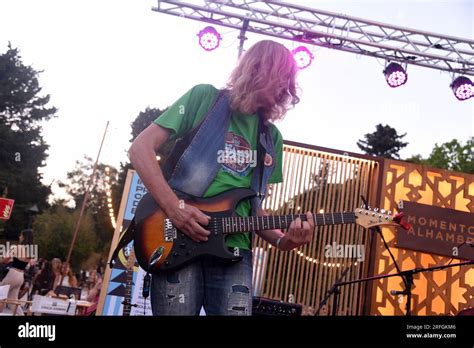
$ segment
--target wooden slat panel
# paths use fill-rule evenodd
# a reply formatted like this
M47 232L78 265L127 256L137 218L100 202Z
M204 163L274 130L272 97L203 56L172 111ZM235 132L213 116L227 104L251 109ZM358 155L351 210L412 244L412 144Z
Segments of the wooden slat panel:
M284 145L283 168L284 183L272 185L271 193L264 202L264 207L273 214L292 214L310 211L317 212L321 209L328 213L335 212L352 211L360 205L359 194L369 195L369 188L377 184L373 168L377 167L377 162L362 158L344 155L337 151L333 153L292 145ZM369 256L369 240L362 229L353 225L342 226L333 226L317 227L313 240L310 244L289 252L278 251L260 238L255 238L254 248L258 248L259 253L266 252L266 266L258 268L258 274L254 274L254 282L258 279L263 279L260 296L286 301L293 299L306 307L317 308L327 291L331 287L345 267L351 266L345 280L366 276L367 268L360 264L354 266L354 260L338 257L330 259L325 258L325 248L335 242L342 245L349 244L363 244ZM362 294L360 284L341 289L339 314L361 314L362 304ZM339 263L340 267L328 265Z

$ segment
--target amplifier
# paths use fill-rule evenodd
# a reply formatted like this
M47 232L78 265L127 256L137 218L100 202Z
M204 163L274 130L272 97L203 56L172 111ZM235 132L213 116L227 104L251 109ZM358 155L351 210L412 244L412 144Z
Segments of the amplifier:
M270 299L258 297L253 297L252 316L301 316L302 310L302 305L297 304L293 303L288 303Z

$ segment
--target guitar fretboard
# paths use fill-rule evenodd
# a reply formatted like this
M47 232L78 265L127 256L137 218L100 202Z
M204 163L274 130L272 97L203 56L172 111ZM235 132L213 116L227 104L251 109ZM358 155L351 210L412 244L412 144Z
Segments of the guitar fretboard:
M295 214L297 215L263 216L237 217L230 217L222 218L215 222L216 226L220 228L224 234L228 234L276 229L287 229L293 221L299 218L303 221L307 221L306 214ZM354 212L344 212L342 213L335 213L313 214L313 218L315 227L328 225L345 224L349 224L354 223L356 218Z
M131 293L133 285L133 265L132 268L126 270L126 280L124 302L125 300L123 311L123 316L129 316L131 311Z

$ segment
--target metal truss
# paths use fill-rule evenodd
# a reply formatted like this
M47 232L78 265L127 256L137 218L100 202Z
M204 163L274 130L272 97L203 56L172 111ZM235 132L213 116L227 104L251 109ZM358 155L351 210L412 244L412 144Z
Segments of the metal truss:
M405 28L315 9L281 1L223 0L188 0L192 2L158 0L158 7L152 7L154 11L241 30L248 19L247 31L255 33L343 51L372 57L446 71L455 74L474 75L474 40L460 38Z

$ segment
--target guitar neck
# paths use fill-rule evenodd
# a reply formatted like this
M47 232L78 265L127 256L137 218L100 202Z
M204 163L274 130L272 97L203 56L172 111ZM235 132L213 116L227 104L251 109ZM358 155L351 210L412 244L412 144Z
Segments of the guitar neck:
M263 216L237 217L230 217L222 218L220 222L216 221L216 226L221 228L223 233L226 234L261 231L261 230L282 229L287 229L293 221L299 218L303 221L307 221L306 214L293 214L295 215ZM351 224L355 222L356 218L354 212L344 212L342 213L333 213L313 214L314 223L316 227L321 226L343 224ZM223 226L219 226L220 223Z
M130 316L131 308L131 294L133 283L133 269L127 269L126 272L126 279L125 292L124 301L125 301L123 309L123 316Z

